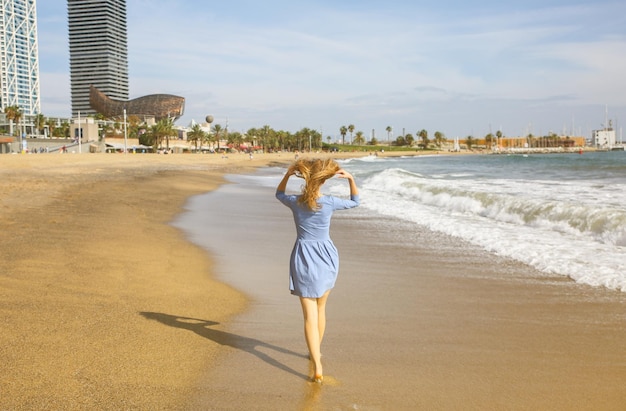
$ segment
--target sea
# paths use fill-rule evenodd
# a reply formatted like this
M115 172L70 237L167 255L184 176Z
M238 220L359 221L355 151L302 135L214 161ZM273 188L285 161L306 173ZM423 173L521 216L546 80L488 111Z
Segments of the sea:
M339 161L342 167L354 175L360 190L361 202L360 212L373 216L387 216L400 220L407 231L418 227L454 237L479 247L494 255L522 262L543 273L568 277L579 283L626 292L626 151L556 154L430 155L398 157L370 156ZM241 177L256 185L273 187L277 185L285 170L279 167L269 167L252 176ZM345 180L333 178L324 185L323 193L347 196ZM288 190L298 190L300 182L291 178ZM420 244L405 244L419 248Z

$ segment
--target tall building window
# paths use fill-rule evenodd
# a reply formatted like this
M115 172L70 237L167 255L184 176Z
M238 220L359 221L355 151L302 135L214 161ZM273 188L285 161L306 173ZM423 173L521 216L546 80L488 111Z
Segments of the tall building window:
M89 89L92 84L114 100L127 101L129 96L128 77L128 64L126 6L126 0L68 0L69 43L70 51L70 70L72 115L76 116L79 111L83 114L96 114L89 104Z
M29 115L39 114L41 110L37 29L36 20L36 0L0 0L0 107L1 111L10 106L18 106L24 115Z

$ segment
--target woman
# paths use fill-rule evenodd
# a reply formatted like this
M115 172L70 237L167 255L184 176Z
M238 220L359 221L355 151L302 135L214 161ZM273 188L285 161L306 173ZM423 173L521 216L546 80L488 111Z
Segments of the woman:
M304 318L305 338L315 369L313 380L319 383L323 381L320 347L324 335L326 319L325 306L328 296L336 281L339 263L337 250L329 236L330 221L333 211L352 208L359 205L358 191L353 175L342 169L333 159L298 159L287 171L276 190L276 198L292 210L297 232L297 238L291 254L290 263L290 289L292 294L299 296ZM334 176L348 180L350 189L350 200L329 196L323 196L319 190L325 181ZM288 180L293 174L305 180L301 195L287 195L285 192Z

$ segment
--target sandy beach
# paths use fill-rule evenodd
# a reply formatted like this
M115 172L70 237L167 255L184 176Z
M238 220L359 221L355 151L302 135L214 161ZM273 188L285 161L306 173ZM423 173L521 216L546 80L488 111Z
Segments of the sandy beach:
M244 294L213 279L214 264L205 251L188 242L182 233L169 224L191 195L207 192L222 184L224 174L243 172L277 161L281 162L293 160L292 154L257 154L252 160L245 154L211 155L58 154L54 155L5 155L0 157L0 260L0 317L3 323L0 338L0 410L37 409L182 409L197 378L213 363L221 344L186 338L175 330L147 320L141 312L174 312L192 317L211 318L219 328L248 305Z
M294 234L288 211L276 204L269 188L245 186L245 181L223 185L225 175L252 173L260 166L293 160L291 154L237 155L170 155L72 154L68 155L8 155L0 157L0 253L2 260L0 271L0 410L53 409L273 410L278 409L358 409L365 410L438 409L515 410L536 409L622 410L626 405L626 298L623 293L578 285L566 279L542 275L521 264L496 259L480 250L429 232L414 232L409 240L423 242L423 251L418 255L404 253L396 221L337 218L332 231L343 260L340 281L329 302L329 323L324 355L328 377L322 388L307 381L308 367L297 300L287 293L285 267ZM193 223L178 220L188 207L206 210L205 217ZM178 225L195 224L207 232L192 242Z

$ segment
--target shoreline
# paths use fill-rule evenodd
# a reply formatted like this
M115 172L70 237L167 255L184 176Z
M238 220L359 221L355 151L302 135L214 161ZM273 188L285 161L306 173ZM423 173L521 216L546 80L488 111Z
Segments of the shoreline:
M246 258L211 252L191 242L173 223L193 196L237 188L223 177L254 172L261 167L291 163L294 153L255 155L252 161L245 155L128 155L105 154L0 156L1 227L0 314L4 324L0 340L0 409L191 409L216 407L210 394L219 395L225 410L275 404L311 406L360 404L362 409L381 409L394 404L401 410L412 401L420 407L482 409L489 405L504 409L550 408L570 409L584 399L605 409L617 409L626 402L626 391L618 388L625 375L619 366L624 351L623 306L625 296L579 286L563 279L541 278L528 282L523 275L495 282L475 267L468 276L457 249L449 249L442 260L438 244L407 260L400 243L394 244L387 218L379 228L366 221L367 231L340 219L336 226L346 230L334 236L342 255L341 282L329 307L328 384L318 393L306 381L307 364L297 303L285 290L285 267L293 235L290 218L276 220L274 198L261 199L270 203L264 229L244 219L234 224L236 216L210 227L225 230L246 252ZM261 269L267 272L258 288L273 287L262 299L223 279L228 272L255 274ZM362 290L375 304L364 311L382 321L369 341L370 328L359 328L364 314L357 310L361 272L377 287ZM409 293L415 288L417 294L404 296L415 309L411 324L420 329L412 336L407 328L394 325L405 310L395 292ZM278 223L283 228L267 247L256 247L253 238L276 229ZM416 283L400 283L389 289L388 267ZM354 334L376 346L376 358L370 358L366 345L350 346ZM382 238L387 245L380 260L367 264L379 251L371 246ZM501 269L526 271L525 266L489 266L491 277ZM441 237L427 233L416 233L421 241ZM216 208L238 212L227 200ZM409 267L419 267L423 275L414 279ZM340 153L332 158L354 158L356 153ZM377 301L379 289L389 300ZM378 309L385 304L392 307L384 314ZM278 256L269 264L262 263L266 257ZM289 304L285 311L275 311L281 304ZM391 343L397 352L386 352Z
M84 154L37 154L0 156L0 224L2 231L0 238L0 315L3 319L3 331L0 335L0 409L64 408L158 408L175 409L185 402L197 378L223 350L222 345L188 338L151 320L150 312L173 312L193 318L210 318L220 328L226 328L233 317L246 309L250 301L242 293L215 279L215 262L211 255L190 242L171 222L179 214L190 197L213 190L226 182L223 175L240 173L275 164L286 164L294 160L293 153L256 154L252 160L245 154L234 154L224 158L218 155ZM329 155L335 158L355 157L369 153L343 153ZM311 153L317 157L329 154Z
M218 255L218 277L253 297L250 309L233 319L227 331L233 342L225 347L225 353L203 377L198 388L185 409L366 409L370 410L457 409L477 410L490 409L524 410L529 409L621 409L626 400L623 340L625 336L623 309L626 297L622 292L578 284L562 276L544 274L520 262L497 256L461 240L406 225L393 217L375 216L360 207L334 216L331 235L340 252L341 270L337 284L329 299L327 331L323 348L326 376L322 387L309 383L310 372L299 304L287 289L287 265L295 233L289 211L277 204L268 185L257 187L254 179L230 176L232 183L193 201L182 222L195 242ZM220 336L209 323L198 335L211 341ZM210 236L193 228L212 227ZM217 212L200 217L204 209L213 209ZM242 250L246 250L246 259L240 258Z

